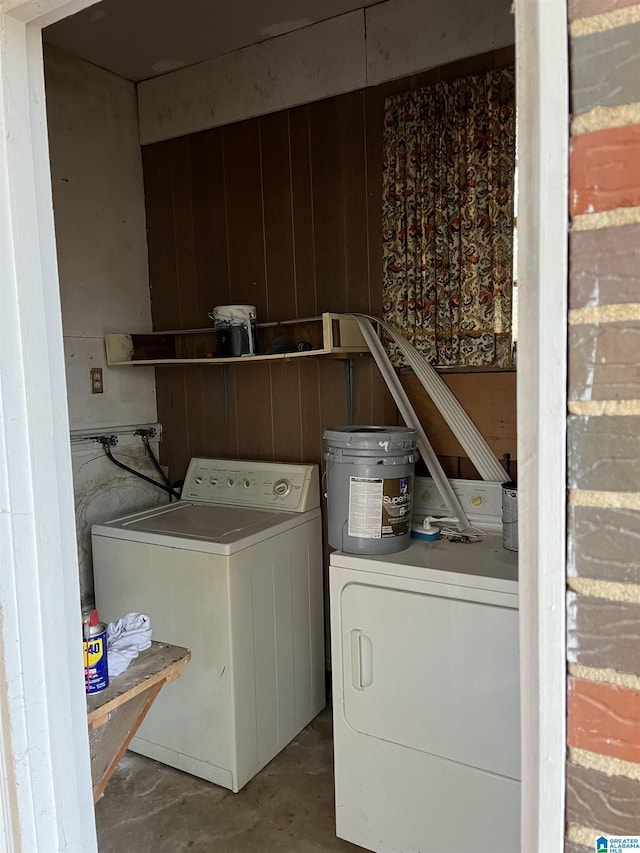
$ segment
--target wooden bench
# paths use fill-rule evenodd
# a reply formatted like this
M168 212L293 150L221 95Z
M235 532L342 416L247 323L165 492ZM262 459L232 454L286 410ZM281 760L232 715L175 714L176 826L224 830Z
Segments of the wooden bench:
M111 678L108 689L87 696L87 708L94 803L102 796L107 783L163 685L179 677L183 666L192 656L188 649L154 641L149 649L140 653L121 675Z

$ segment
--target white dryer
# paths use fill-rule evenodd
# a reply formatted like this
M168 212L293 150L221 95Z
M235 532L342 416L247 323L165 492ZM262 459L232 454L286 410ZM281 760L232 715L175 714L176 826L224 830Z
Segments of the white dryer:
M155 639L189 648L192 656L180 679L162 689L129 749L237 792L325 707L322 534L317 466L195 458L190 463L180 501L93 527L92 540L96 602L102 621L114 621L130 611L148 614Z
M475 544L413 541L407 550L390 556L352 556L337 551L330 557L330 583L337 836L379 853L512 853L520 848L520 741L517 554L504 550L500 536L491 535Z

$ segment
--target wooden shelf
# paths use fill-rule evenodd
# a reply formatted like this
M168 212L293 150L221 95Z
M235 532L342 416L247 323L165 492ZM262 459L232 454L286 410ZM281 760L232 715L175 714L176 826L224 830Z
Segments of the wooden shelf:
M131 663L125 672L110 679L109 687L100 693L87 695L87 715L94 803L102 796L106 785L156 697L163 686L179 677L183 667L192 656L188 649L154 641L149 649L141 652Z
M309 344L312 348L282 353L235 357L219 357L215 356L216 338L214 328L143 333L114 333L105 335L107 364L111 366L153 366L185 364L206 364L221 365L245 363L279 361L312 356L329 356L341 358L349 358L356 354L369 352L354 316L330 313L318 317L257 325L258 353L264 353L280 334L295 344Z

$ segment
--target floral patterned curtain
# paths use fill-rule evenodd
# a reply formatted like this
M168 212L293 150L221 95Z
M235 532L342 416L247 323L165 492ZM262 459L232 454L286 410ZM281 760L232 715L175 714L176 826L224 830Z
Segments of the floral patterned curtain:
M511 311L513 239L513 196L515 157L515 71L511 68L437 84L387 99L385 106L383 194L383 303L385 320L399 328L433 365L491 365L503 367L511 366ZM390 346L393 364L403 365L402 356Z

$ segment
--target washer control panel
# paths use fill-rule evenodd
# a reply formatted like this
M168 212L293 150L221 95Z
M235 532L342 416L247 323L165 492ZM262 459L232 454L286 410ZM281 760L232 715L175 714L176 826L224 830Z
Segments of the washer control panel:
M182 492L182 499L206 503L286 510L292 512L302 512L319 507L320 501L318 465L306 464L294 464L224 459L193 458L189 464Z

